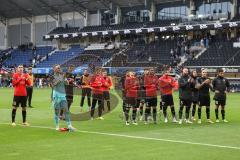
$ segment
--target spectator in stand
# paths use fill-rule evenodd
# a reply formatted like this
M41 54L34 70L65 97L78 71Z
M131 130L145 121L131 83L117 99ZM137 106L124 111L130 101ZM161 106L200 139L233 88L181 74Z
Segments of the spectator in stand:
M32 60L32 65L35 66L36 61L34 57Z
M40 55L38 53L37 57L37 61L41 60L40 59Z
M200 42L200 45L203 49L205 47L204 44L204 39L202 38Z
M174 57L174 52L172 48L170 51L171 58L172 57Z
M209 40L210 39L206 38L205 43L205 47L208 48L209 48Z
M188 51L188 46L186 45L185 44L184 49L185 54L189 54L187 53Z
M152 61L152 57L150 56L149 55L148 61L151 62Z

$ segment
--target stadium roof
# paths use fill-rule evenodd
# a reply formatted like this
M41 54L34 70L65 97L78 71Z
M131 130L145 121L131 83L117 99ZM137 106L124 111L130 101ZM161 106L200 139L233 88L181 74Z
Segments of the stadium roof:
M121 7L126 7L130 6L143 5L145 4L145 0L0 0L0 19L4 19L22 17L27 17L50 14L51 15L55 15L58 13L63 13L67 12L76 11L81 13L85 11L86 8L90 11L94 11L98 9L107 9L109 8L109 4L112 3ZM176 1L183 1L181 0L146 0L146 2L153 1L158 4L159 3L171 2Z

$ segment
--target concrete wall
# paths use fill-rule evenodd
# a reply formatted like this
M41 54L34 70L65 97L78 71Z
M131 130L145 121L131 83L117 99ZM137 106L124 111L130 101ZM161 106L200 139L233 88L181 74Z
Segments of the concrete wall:
M57 27L57 22L53 17L46 15L42 16L39 16L33 17L34 20L33 24L29 21L24 18L19 18L9 19L8 21L8 25L7 34L6 36L5 34L5 27L1 22L0 25L0 48L5 48L4 37L7 36L8 38L8 47L13 46L18 46L18 45L31 42L31 38L32 34L35 34L35 42L33 42L37 45L47 45L56 44L56 41L52 42L49 42L43 41L43 36L50 32L52 30ZM75 27L80 27L80 28L84 27L84 17L80 14L77 12L68 12L70 13L65 13L61 15L62 17L62 26L64 27L66 23L70 26ZM33 25L35 25L35 30L32 31L35 33L31 33L32 24ZM93 22L95 21L97 20L93 20Z

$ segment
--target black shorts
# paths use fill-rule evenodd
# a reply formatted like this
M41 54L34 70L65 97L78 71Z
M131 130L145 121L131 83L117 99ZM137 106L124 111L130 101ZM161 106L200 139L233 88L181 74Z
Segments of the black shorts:
M86 97L84 96L91 97L91 89L89 88L83 88L82 91L82 96L83 96Z
M14 96L13 101L13 102L12 106L17 107L19 107L21 104L21 108L22 106L23 108L26 107L27 100L27 96Z
M150 98L146 98L146 102L148 107L156 107L157 105L157 97L152 97Z
M71 96L67 95L66 98L68 103L73 103L73 96Z
M215 105L225 106L226 104L226 99L219 100L215 99Z
M191 100L181 100L180 98L180 106L192 107L191 106L191 102L192 104Z
M110 100L110 92L108 91L104 91L103 94L103 99L106 100Z
M137 107L137 98L131 97L126 97L126 104L130 105L127 107Z
M197 92L193 92L192 99L193 104L194 103L198 103L199 99L199 93Z
M141 99L137 99L136 102L135 108L139 108L140 107Z
M163 95L162 97L161 95L161 100L162 106L173 106L174 105L173 96L171 95Z
M193 104L197 105L198 103L198 101L192 101L192 105Z
M200 96L199 99L199 106L210 106L210 96Z
M103 100L103 94L93 94L93 99L99 100Z

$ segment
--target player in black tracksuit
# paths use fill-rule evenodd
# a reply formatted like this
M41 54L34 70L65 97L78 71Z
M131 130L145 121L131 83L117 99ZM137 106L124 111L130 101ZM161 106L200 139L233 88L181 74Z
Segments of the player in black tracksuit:
M212 90L211 80L207 77L207 70L205 69L203 69L201 74L203 75L197 79L197 83L196 88L199 89L199 99L198 116L198 123L201 124L201 110L203 106L206 106L206 112L207 120L209 123L213 123L210 118L210 94L209 90L211 89Z
M123 114L125 113L126 105L126 98L125 85L125 81L128 76L129 76L129 72L127 71L126 70L126 74L121 77L120 82L121 87L122 91L122 102L123 100L122 104Z
M225 118L225 113L226 97L226 93L229 92L230 86L230 85L229 81L225 78L224 77L224 73L223 69L219 69L218 72L218 76L212 81L213 89L215 92L214 98L215 102L215 106L217 107L215 109L216 121L218 124L219 120L218 114L219 110L219 106L221 106L221 110L222 118L223 122L228 122Z
M70 110L71 105L73 102L74 89L74 85L75 77L73 73L72 73L74 69L74 66L72 65L71 64L68 68L68 70L66 74L65 73L65 77L67 80L67 84L65 85L66 97L68 105L68 110ZM60 112L60 116L61 120L63 118L63 119L66 117L63 117L63 110Z
M182 124L182 115L184 107L185 105L186 109L186 114L185 112L186 118L186 123L192 123L189 119L189 114L191 106L192 96L192 88L194 87L193 80L189 75L188 69L186 68L184 68L182 72L182 75L178 81L179 85L179 97L180 101L179 116L179 124Z
M195 87L197 82L197 72L195 69L193 72L192 70L191 76L194 87L192 89L192 116L191 120L194 121L195 121L195 117L196 107L198 103L199 95L199 90Z

